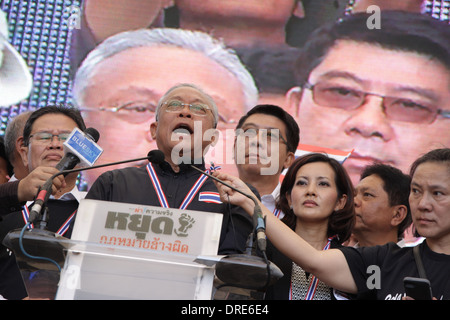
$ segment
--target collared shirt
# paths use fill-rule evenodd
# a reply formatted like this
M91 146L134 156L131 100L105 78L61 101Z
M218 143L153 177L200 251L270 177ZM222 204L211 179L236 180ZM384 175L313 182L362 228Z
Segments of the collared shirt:
M278 212L275 207L275 206L280 194L281 184L280 181L274 190L273 190L271 194L263 195L261 197L261 203L266 207L280 219L284 217L284 213L282 212Z
M60 197L57 199L52 195L50 195L49 199L56 200L54 199L64 201L75 200L79 203L82 199L84 199L87 194L87 192L78 190L78 187L75 185L73 189L65 193ZM33 202L34 201L29 201L26 204L28 208Z

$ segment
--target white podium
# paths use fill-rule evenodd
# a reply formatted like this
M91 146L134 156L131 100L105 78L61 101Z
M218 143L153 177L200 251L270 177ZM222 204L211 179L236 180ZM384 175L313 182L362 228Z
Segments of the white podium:
M91 200L82 200L79 207L71 240L84 242L84 244L74 246L68 250L65 266L62 272L56 299L211 299L214 276L214 267L194 262L200 256L211 256L213 260L218 249L222 220L222 215L214 213L194 211Z
M71 239L49 236L42 236L39 230L27 231L23 236L23 246L30 255L49 257L61 266L60 278L56 265L42 260L34 260L24 256L18 246L19 234L16 230L8 234L10 246L13 248L30 297L52 297L56 291L55 299L73 300L82 299L157 299L172 300L211 299L214 279L214 264L222 257L217 254L223 215L214 213L184 210L91 200L81 200Z

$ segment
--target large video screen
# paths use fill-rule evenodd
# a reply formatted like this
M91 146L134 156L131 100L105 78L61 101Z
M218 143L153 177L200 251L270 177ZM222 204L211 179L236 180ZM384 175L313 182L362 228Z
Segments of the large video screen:
M372 3L383 9L396 9L415 12L449 23L450 1L412 1L245 0L154 0L150 1L96 0L77 1L55 0L1 0L0 6L8 21L8 40L24 59L32 76L32 88L27 97L18 102L1 107L0 135L4 132L9 120L22 112L56 104L70 104L81 109L87 125L100 131L99 145L105 150L97 164L143 157L157 146L148 128L154 120L154 107L165 92L176 83L194 83L210 94L218 105L220 117L218 125L221 137L216 146L208 151L204 158L236 175L233 157L234 129L240 117L255 105L267 103L281 106L295 117L300 126L300 144L352 154L344 163L355 183L364 165L377 161L391 164L406 172L415 158L435 147L450 146L450 79L448 67L433 59L418 60L417 55L380 48L367 47L360 43L342 43L309 74L309 87L299 87L297 69L300 52L318 28L366 9ZM361 94L360 101L337 108L326 94L332 89ZM83 173L81 187L88 188L99 174L110 168ZM394 97L418 106L408 109L407 116L397 109L398 101ZM430 109L429 115L415 109L424 107ZM371 22L375 29L377 10L372 8L375 20ZM308 99L318 106L308 107Z

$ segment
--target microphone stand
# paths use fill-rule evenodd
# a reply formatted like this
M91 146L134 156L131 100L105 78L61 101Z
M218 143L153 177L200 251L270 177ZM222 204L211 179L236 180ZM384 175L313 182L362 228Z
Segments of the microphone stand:
M234 265L238 265L243 268L248 267L251 269L253 264L254 265L261 263L261 258L256 255L253 255L253 239L256 235L252 231L247 241L245 254L238 254L225 257L224 259L230 258L229 263L223 263L219 262L216 268L216 275L221 281L221 276L226 277L226 274L231 273ZM243 286L238 283L240 280L233 279L229 281L223 281L226 283L219 287L228 286L232 286L241 287L247 289L254 289L264 291L271 283L272 278L271 274L274 273L274 278L279 279L283 275L279 269L274 265L273 272L271 270L271 264L266 255L266 241L264 233L264 236L262 240L259 236L257 242L258 248L262 254L264 262L266 266L267 273L265 285L258 287L251 285ZM254 232L258 232L258 228L263 228L265 225L265 220L262 216L262 211L260 206L255 197L245 193L225 182L215 177L192 165L189 165L194 169L216 181L245 196L253 201L255 205L253 217L253 223L255 228ZM237 282L234 284L228 284L225 282Z
M151 157L149 156L144 157L127 160L99 165L89 167L85 167L67 170L63 170L51 176L46 182L43 186L49 185L51 187L53 179L60 175L65 175L72 173L100 168L108 166L117 165L125 163L133 162L138 161L147 160ZM48 213L45 212L46 207L46 203L50 195L51 194L47 191L44 196L42 206L37 208L37 210L31 210L30 213L29 220L32 224L40 215L41 217L40 223L38 228L45 229L48 221ZM38 199L39 195L44 188L40 188L38 192ZM44 209L44 214L41 215L41 210Z
M30 211L30 215L28 221L22 229L10 231L5 237L3 243L7 248L12 248L16 233L20 234L18 238L20 250L23 255L29 259L42 260L49 262L55 265L59 271L64 263L64 257L57 254L55 256L54 252L59 252L60 247L58 243L49 241L47 249L33 246L33 239L40 238L44 238L49 240L56 239L58 236L53 232L47 230L47 226L49 217L48 207L46 203L50 195L50 192L53 179L60 175L66 175L71 173L94 169L131 162L146 160L150 160L151 156L150 154L145 157L94 166L74 169L63 170L51 176L38 191L37 197L41 202L37 209ZM30 240L27 242L27 246L31 247L31 251L36 252L41 252L40 256L34 255L27 252L24 246L24 241L27 237L24 233L31 234ZM37 228L28 229L29 227L34 221L39 221L39 227ZM47 258L47 256L51 257L53 258Z

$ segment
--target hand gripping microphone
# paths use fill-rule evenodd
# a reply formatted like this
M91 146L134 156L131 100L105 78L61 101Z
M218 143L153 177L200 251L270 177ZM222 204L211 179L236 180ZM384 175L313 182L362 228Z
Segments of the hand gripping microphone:
M225 283L225 286L231 286L249 289L260 290L264 290L283 276L281 270L267 259L266 252L265 220L262 215L262 211L256 198L253 196L244 192L215 177L192 165L189 166L194 169L237 192L245 196L253 201L255 205L253 219L254 232L256 233L257 245L264 258L249 254L238 254L226 256L219 261L216 266L216 274L217 278ZM248 242L252 242L252 233Z
M73 169L64 170L57 173L50 177L45 183L41 189L44 190L44 186L49 186L50 190L46 193L42 192L38 192L38 196L30 212L29 221L32 222L39 216L42 206L48 199L51 189L53 179L59 175L65 175L72 173L90 170L110 166L139 161L146 160L155 164L159 164L164 162L164 154L159 150L150 150L146 157L137 158L99 165L95 166L85 167ZM36 204L41 207L36 207L36 211L34 208ZM48 196L45 198L46 194Z
M61 172L72 169L79 163L83 166L92 166L95 161L99 158L103 151L96 143L100 136L98 131L93 128L88 128L83 132L78 128L74 128L70 135L64 143L64 147L65 155L55 167ZM44 205L47 201L51 193L52 189L53 180L56 175L49 179L48 179L40 189L38 193L34 204L30 212L29 221L32 222L39 216ZM64 172L64 176L68 175Z
M59 271L64 264L66 258L61 249L61 245L59 241L55 242L49 241L57 237L55 233L46 230L45 225L41 223L39 228L28 229L25 233L25 226L22 230L18 229L10 231L5 237L2 244L11 249L16 253L16 257L25 261L34 260L40 260L49 262L56 265ZM139 158L83 168L70 169L61 171L55 174L46 181L46 185L49 185L51 190L52 180L59 175L66 175L72 173L103 167L144 160L157 164L164 162L164 154L158 150L151 150L146 157ZM30 213L29 222L33 222L33 220L41 214L36 209L32 217ZM45 247L39 244L41 243L34 240L43 238L47 239ZM45 196L39 201L42 201L40 206L44 205ZM23 243L26 243L27 250L26 252ZM52 299L54 296L48 298Z
M266 251L266 245L265 224L265 220L262 215L262 211L255 197L244 192L215 177L192 165L190 165L191 167L205 175L218 182L241 194L245 196L253 201L255 205L253 217L253 221L254 231L256 232L256 236L258 245L258 248L262 251Z
M77 128L75 128L64 144L65 155L55 167L60 171L68 170L72 169L81 162L83 166L92 166L101 154L103 150L95 143L98 142L100 135L96 129L92 128L88 128L83 132Z

